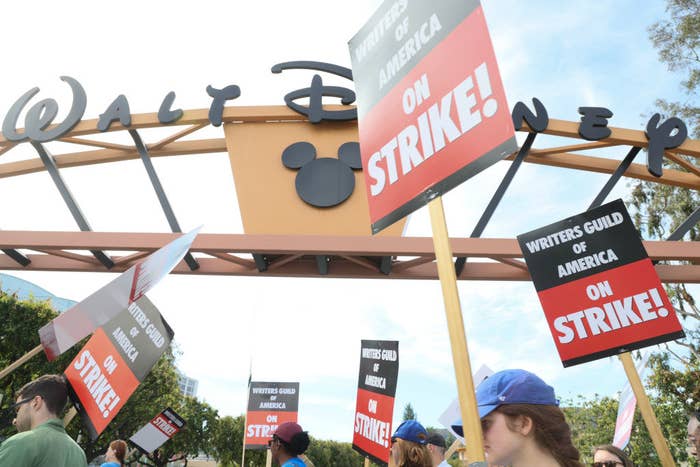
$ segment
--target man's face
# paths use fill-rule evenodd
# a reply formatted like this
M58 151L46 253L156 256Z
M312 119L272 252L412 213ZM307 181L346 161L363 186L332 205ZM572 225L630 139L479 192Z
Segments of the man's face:
M16 399L16 407L15 405L16 414L15 418L13 422L19 432L27 431L31 429L32 422L31 417L31 410L30 404L32 403L33 399L24 398L21 396Z
M700 460L700 422L695 416L691 416L688 425L687 429L688 437L688 450L689 454Z

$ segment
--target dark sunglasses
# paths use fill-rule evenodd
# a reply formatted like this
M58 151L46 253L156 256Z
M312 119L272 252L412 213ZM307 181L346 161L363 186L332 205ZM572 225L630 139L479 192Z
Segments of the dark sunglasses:
M272 436L274 437L269 440L268 441L268 447L271 447L274 442L279 440L278 439L276 436Z
M618 465L624 465L623 463L616 461L604 461L602 462L595 462L591 463L591 467L615 467Z
M18 402L17 402L10 406L10 409L13 409L17 414L19 410L19 409L22 405L27 403L33 400L35 396L34 396L27 398Z

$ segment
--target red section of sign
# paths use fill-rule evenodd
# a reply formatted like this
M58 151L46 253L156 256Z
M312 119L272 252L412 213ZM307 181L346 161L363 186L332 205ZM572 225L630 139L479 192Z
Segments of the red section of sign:
M359 122L361 151L372 224L410 201L428 189L471 163L514 136L513 125L482 9L480 6L426 56L379 102Z
M75 393L78 397L85 413L93 424L97 434L101 433L126 402L138 385L138 381L112 344L102 328L98 328L90 339L64 372Z
M267 442L271 439L274 432L281 423L288 422L297 422L297 412L281 411L249 411L247 414L247 421L245 435L245 443L246 447L267 447Z
M390 440L392 432L391 424L393 415L394 398L358 388L354 426L353 445L362 451L388 464L390 452Z
M681 325L650 260L641 260L542 291L538 294L561 359L565 362L610 350L629 347L633 344L681 331Z
M157 429L169 438L170 438L179 431L178 427L166 417L162 415L158 415L157 417L153 419L150 423Z

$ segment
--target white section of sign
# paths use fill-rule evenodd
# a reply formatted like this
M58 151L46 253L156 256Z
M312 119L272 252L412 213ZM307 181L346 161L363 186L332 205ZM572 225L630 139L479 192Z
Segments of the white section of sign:
M636 404L636 398L628 381L620 395L614 436L612 444L620 449L624 449L629 442L631 434ZM635 363L635 367L640 378L643 382L647 372L647 365L650 355L648 351L642 352L642 358Z
M140 447L145 452L151 453L166 442L170 438L150 423L148 423L137 432L130 438L130 441Z
M201 227L179 237L150 255L144 261L133 266L112 281L66 311L39 330L40 339L49 360L54 359L115 316L149 290L172 270L186 254Z
M460 410L459 399L455 398L440 416L438 420L450 433L458 439L464 442L464 438L458 435L451 427L457 420L461 419L461 414ZM473 376L473 382L476 389L482 382L494 373L488 366L482 365Z

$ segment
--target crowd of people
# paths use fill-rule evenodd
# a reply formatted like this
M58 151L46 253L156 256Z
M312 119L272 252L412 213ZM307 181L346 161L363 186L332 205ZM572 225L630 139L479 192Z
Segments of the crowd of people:
M476 391L476 401L482 429L484 450L489 466L500 467L583 467L579 452L572 442L570 430L553 389L535 374L524 370L515 369L497 372L480 384ZM66 432L60 416L68 401L68 385L63 375L44 375L20 388L11 408L15 411L14 424L18 432L0 444L0 467L78 467L87 465L85 453ZM447 449L445 438L437 432L429 433L417 420L406 420L397 427L391 438L390 456L394 467L445 467L449 465L445 459ZM287 422L279 425L268 443L272 460L281 467L309 467L303 457L310 443L309 435L298 423ZM634 467L633 463L624 451L613 445L601 445L594 449L592 467ZM700 412L693 412L688 418L688 453L700 461ZM128 444L122 440L113 440L108 447L102 467L120 467L124 464ZM458 419L451 428L463 437L463 421Z

